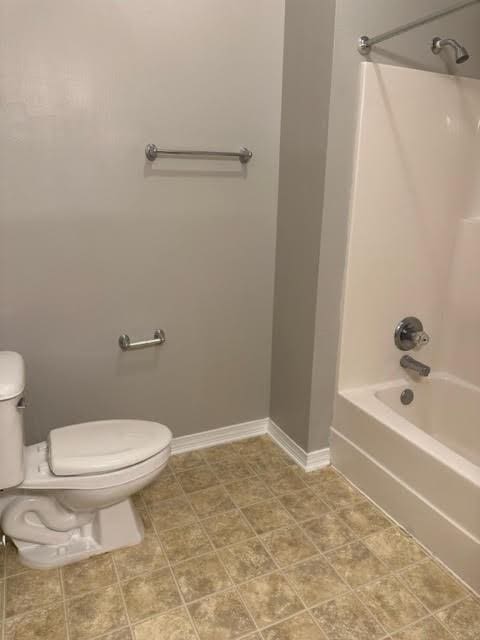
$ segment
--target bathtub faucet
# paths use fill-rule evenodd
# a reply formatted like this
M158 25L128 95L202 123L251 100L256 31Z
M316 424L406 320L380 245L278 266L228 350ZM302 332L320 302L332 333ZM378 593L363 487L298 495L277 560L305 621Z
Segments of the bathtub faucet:
M400 359L400 364L403 368L414 371L414 372L423 377L427 377L430 373L431 369L429 366L422 363L407 355L405 355Z

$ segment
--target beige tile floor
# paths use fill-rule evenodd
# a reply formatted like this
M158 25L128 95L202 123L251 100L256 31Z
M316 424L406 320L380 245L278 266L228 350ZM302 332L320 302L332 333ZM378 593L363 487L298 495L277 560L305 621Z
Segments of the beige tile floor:
M241 640L478 640L480 636L480 602L330 467L307 475L265 436L175 457L156 482L134 498L146 526L144 543L58 570L44 572L27 570L18 563L12 545L0 552L0 605L3 640Z

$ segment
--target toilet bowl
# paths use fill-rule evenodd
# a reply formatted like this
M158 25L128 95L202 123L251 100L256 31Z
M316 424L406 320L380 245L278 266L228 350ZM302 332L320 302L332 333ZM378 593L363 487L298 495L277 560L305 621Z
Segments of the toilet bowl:
M109 420L83 423L52 430L45 442L25 447L23 443L22 397L25 385L24 361L18 353L0 351L0 490L0 527L17 545L20 563L32 568L49 568L69 564L100 553L139 543L143 538L143 525L129 497L154 480L166 465L170 456L171 432L166 426L153 422L137 420Z

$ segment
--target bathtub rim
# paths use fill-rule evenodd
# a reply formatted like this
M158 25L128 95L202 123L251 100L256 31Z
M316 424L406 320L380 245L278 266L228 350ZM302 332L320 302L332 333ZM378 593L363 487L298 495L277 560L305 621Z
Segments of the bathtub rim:
M400 436L417 445L427 455L431 456L438 462L454 470L474 485L480 489L480 467L437 440L415 424L399 414L377 397L376 392L398 388L404 388L409 384L427 384L431 380L443 380L453 384L468 388L480 394L479 388L447 372L436 372L429 379L420 381L401 378L380 383L339 390L337 395L350 402Z

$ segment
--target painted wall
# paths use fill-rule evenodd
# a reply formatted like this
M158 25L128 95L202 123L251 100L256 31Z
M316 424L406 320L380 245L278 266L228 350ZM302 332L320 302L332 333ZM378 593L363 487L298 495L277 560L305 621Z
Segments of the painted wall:
M69 0L3 0L0 11L0 348L20 351L27 359L29 387L28 440L42 439L50 428L98 418L133 417L158 420L169 425L176 436L268 415L282 69L284 3L278 0L240 3L235 0L170 0L118 1ZM251 147L256 155L245 171L236 161L174 160L145 161L143 148L147 142L182 148L236 149L243 144ZM127 331L133 339L150 337L157 326L166 329L167 343L163 348L123 354L116 345L119 334Z
M346 247L353 162L360 65L363 59L356 51L356 43L359 36L365 34L375 35L426 14L451 6L451 0L406 0L394 3L381 0L336 0L334 52L328 138L328 148L317 295L316 330L309 431L309 451L326 446L332 418L336 383L336 369L340 323L341 297ZM480 78L480 6L470 8L419 28L379 45L369 57L373 61ZM433 56L429 49L429 41L436 35L454 36L469 49L472 58L466 64L458 66L450 63L448 57ZM414 101L414 93L409 98Z
M466 349L450 349L445 357L445 332L463 346L465 338L475 356L480 354L480 339L469 329L480 324L480 308L472 296L472 281L480 266L480 237L475 232L478 222L479 202L475 183L478 175L478 123L480 119L480 81L384 65L363 63L362 99L352 195L350 236L346 270L339 379L341 390L410 376L398 364L402 354L393 343L393 330L403 317L413 314L422 320L432 340L412 355L436 370L445 370L461 376L467 368L478 378L478 366L474 369ZM416 96L414 101L402 99L409 93Z
M316 295L326 152L333 38L334 0L287 0L286 4L279 190L273 335L270 417L303 447L307 449L314 339Z

